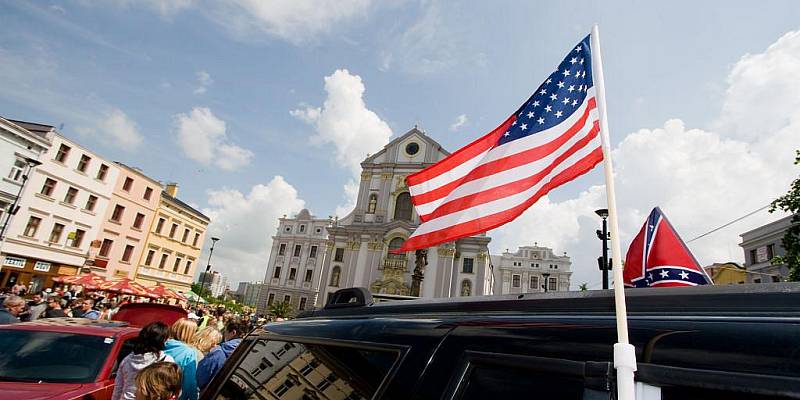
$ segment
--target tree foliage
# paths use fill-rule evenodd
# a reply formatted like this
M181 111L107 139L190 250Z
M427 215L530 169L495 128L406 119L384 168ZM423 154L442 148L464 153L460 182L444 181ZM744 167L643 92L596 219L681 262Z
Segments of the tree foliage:
M588 285L587 283L583 283L579 285L579 290L582 291L587 291L588 289Z
M286 318L290 317L293 313L293 307L291 303L282 301L280 302L273 302L268 308L270 314L275 317Z
M779 210L789 212L793 214L791 226L787 230L782 240L782 244L786 252L785 256L773 258L772 263L782 263L787 265L789 269L788 281L800 281L800 176L791 183L788 193L771 202L770 213ZM800 166L800 149L796 153L795 165Z
M206 286L201 289L201 284L199 283L193 283L191 286L192 292L193 292L198 295L204 299L208 301L208 297L212 296L211 295L209 285L204 285Z

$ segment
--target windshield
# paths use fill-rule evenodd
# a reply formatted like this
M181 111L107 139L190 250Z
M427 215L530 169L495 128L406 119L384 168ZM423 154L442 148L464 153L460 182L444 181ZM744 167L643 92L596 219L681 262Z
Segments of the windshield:
M8 330L0 335L0 381L26 381L62 383L84 383L93 382L113 346L105 337L64 333Z

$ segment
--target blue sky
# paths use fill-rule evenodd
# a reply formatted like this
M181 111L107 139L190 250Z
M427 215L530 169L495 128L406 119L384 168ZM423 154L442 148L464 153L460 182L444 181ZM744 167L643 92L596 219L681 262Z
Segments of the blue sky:
M793 175L790 148L800 146L800 139L785 132L793 123L799 39L790 34L799 28L800 3L793 1L707 3L680 1L645 4L632 1L584 2L301 1L100 1L0 2L0 116L64 126L61 132L111 158L139 167L158 180L180 182L180 197L217 218L211 232L222 236L214 265L237 281L262 279L275 218L305 206L321 217L347 209L346 185L354 178L357 162L390 137L401 135L417 123L451 152L496 126L534 90L571 47L587 34L594 22L600 23L612 141L620 164L622 252L652 206L660 205L687 239L762 206L784 190ZM493 233L493 253L535 241L572 255L576 270L573 282L599 286L594 259L598 251L590 211L603 205L600 169L551 194L513 225ZM741 259L737 234L777 216L764 213L691 247L702 263ZM720 208L702 199L736 198ZM730 189L757 184L758 190ZM673 184L687 174L683 185Z

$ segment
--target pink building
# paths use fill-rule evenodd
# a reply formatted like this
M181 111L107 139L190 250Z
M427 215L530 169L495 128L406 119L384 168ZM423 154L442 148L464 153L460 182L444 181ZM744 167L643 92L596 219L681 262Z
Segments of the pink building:
M125 278L134 279L135 271L145 245L148 231L153 221L163 187L161 183L150 178L137 169L115 162L115 166L119 169L119 174L96 241L90 254L90 258L95 257L93 270L106 274L106 279L114 279Z

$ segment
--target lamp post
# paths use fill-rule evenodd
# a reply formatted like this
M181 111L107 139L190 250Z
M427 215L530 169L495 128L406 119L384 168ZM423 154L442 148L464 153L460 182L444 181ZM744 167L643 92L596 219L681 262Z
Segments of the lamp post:
M19 189L16 197L9 209L6 216L5 222L0 230L0 241L2 241L7 227L10 221L11 216L17 214L17 205L22 194L24 188L31 172L33 168L37 166L42 164L40 161L27 157L24 160L28 167L28 171L21 176L22 182Z
M602 230L596 230L597 237L602 241L602 255L598 260L599 267L602 272L602 289L609 289L608 276L609 267L608 252L608 246L607 244L609 237L607 229L607 218L609 214L607 209L599 209L594 212L602 218Z
M204 289L206 277L211 270L211 266L210 262L213 254L214 247L217 241L221 240L216 237L211 237L212 243L209 254L207 266L205 272L202 276L201 281L200 293L198 293L195 302L195 308L197 307L200 298Z
M548 279L550 275L550 273L542 273L543 280L544 282L542 286L543 289L546 294L548 290Z

